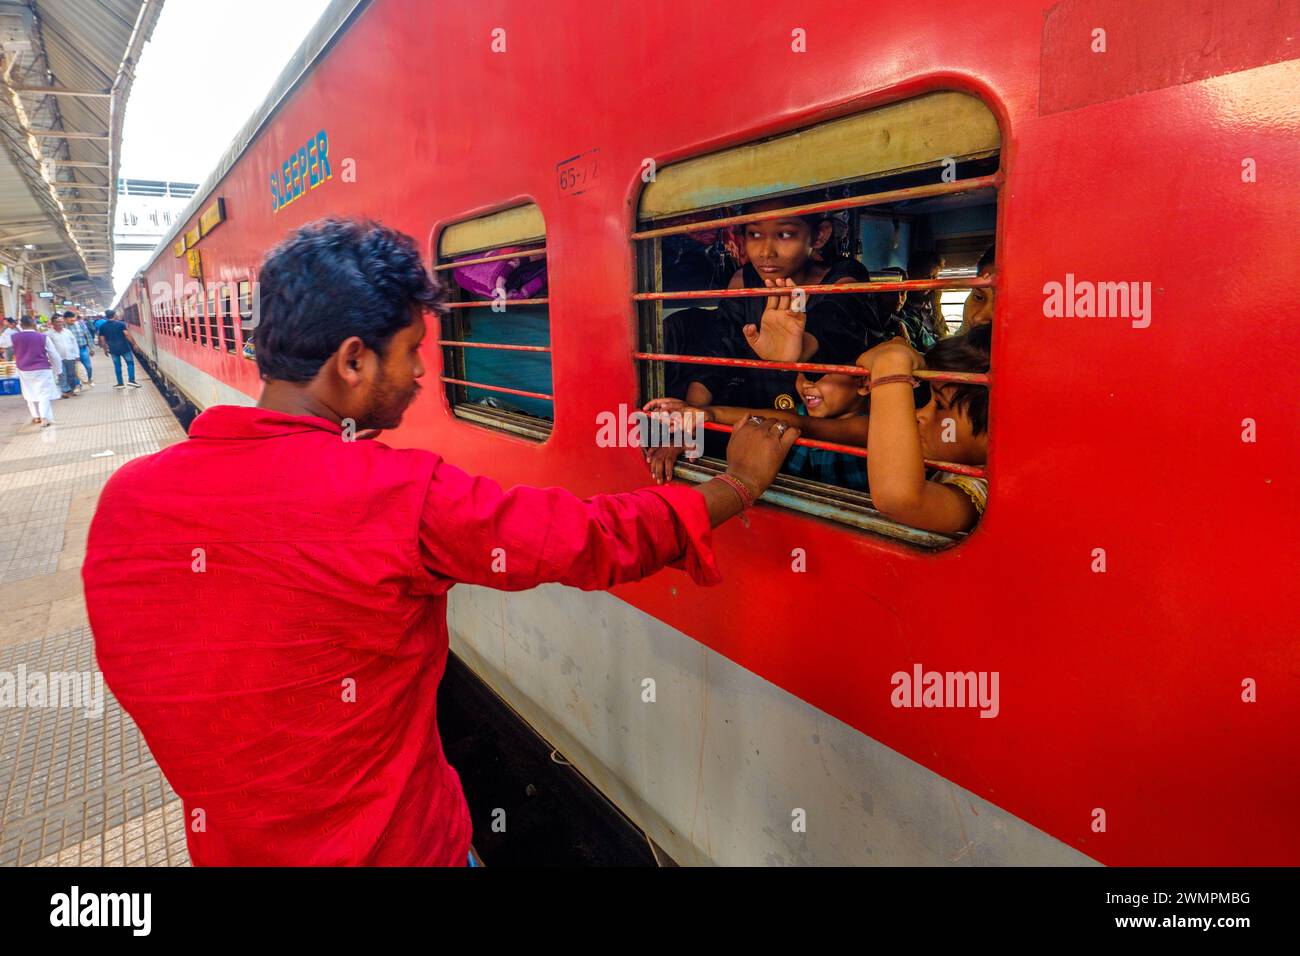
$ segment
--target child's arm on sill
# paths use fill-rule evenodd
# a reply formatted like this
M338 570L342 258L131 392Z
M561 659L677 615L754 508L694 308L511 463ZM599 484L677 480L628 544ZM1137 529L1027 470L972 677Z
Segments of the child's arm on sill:
M868 479L873 503L877 510L895 520L913 527L943 533L967 531L975 525L979 515L970 498L958 488L927 480L912 385L905 380L873 387L871 394L871 413L868 431ZM876 381L892 375L910 375L923 366L923 358L900 340L895 339L877 346L859 357L857 364L870 370L872 379Z

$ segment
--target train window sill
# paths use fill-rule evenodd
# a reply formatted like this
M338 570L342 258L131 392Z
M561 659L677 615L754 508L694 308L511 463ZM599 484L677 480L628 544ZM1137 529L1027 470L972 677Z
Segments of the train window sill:
M939 551L953 546L965 538L965 534L946 535L914 528L895 522L881 514L872 507L869 494L819 483L780 473L761 499L765 503L851 527L910 545L926 551ZM679 461L674 470L675 477L698 483L709 480L725 470L725 462L712 457L703 457L692 462Z
M553 422L518 413L486 406L467 403L461 403L451 407L452 412L455 417L473 424L508 433L524 439L540 443L548 439L553 429Z

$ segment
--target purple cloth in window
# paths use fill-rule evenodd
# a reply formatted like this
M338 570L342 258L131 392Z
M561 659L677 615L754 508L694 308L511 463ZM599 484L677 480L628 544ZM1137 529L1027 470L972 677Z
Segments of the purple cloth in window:
M545 288L547 283L545 258L532 259L518 258L466 266L452 270L454 281L469 294L491 299L499 284L504 284L507 300L537 297ZM507 247L483 253L475 253L464 258L473 259L516 251L520 247Z

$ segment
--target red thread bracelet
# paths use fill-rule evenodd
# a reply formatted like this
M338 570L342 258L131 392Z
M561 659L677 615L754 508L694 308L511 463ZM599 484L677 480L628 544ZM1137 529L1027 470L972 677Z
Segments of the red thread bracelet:
M884 376L880 378L871 378L869 381L869 390L873 390L880 385L907 382L914 388L918 387L920 380L910 374L897 374Z

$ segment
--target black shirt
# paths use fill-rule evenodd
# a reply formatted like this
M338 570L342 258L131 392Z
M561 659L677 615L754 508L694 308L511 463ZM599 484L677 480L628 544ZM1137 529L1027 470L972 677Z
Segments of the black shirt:
M897 334L897 328L890 331L888 319L872 294L811 294L806 301L806 330L818 340L820 353L856 354ZM755 408L771 408L781 395L795 397L795 373L760 369L701 366L693 379L708 387L713 396L713 404ZM715 346L707 352L714 357L757 359L743 333L744 325L752 324L760 328L766 301L764 297L722 299L717 311ZM827 285L844 278L859 282L871 281L867 269L855 258L836 259L818 284ZM742 281L745 288L763 288L763 281L752 264L745 264Z
M126 334L126 328L124 324L116 320L107 320L100 326L99 335L106 340L110 353L120 355L132 350Z

